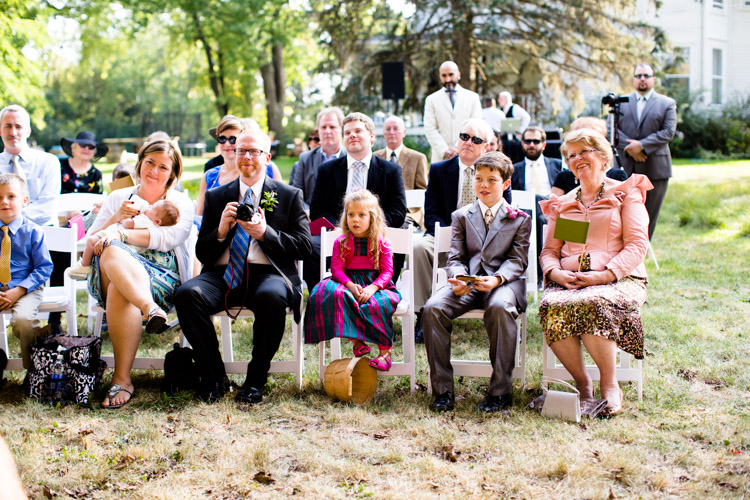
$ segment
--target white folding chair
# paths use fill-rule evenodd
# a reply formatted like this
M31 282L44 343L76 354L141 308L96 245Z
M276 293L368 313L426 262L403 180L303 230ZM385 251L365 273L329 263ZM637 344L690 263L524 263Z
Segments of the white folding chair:
M410 380L410 392L416 390L415 375L414 313L413 280L413 262L412 231L405 229L387 227L386 234L394 254L406 254L406 266L397 282L397 288L402 297L394 313L394 317L400 317L402 325L402 336L403 362L394 361L390 370L386 372L378 371L378 376L408 376ZM321 232L321 248L320 273L321 279L327 276L326 262L328 257L332 255L334 242L342 234L341 229L336 229L327 233L324 228ZM319 342L319 375L322 383L324 379L326 365L326 342ZM337 338L330 341L330 361L341 359L341 340Z
M447 275L444 269L439 268L438 259L439 254L450 250L451 238L451 227L442 227L436 222L434 232L435 240L433 258L433 283L432 294L434 295L439 288L447 283ZM522 388L525 384L526 344L527 334L527 317L525 311L517 317L517 340L515 362L512 378L519 380ZM465 360L451 359L454 376L481 377L490 378L492 373L492 367L489 360ZM483 319L485 309L473 309L455 319ZM428 393L432 392L431 384L428 384Z
M405 190L406 202L407 208L424 208L425 197L426 189L412 189L410 190Z
M106 198L106 193L102 194L88 193L65 193L58 196L58 207L62 208L65 212L72 211L78 211L82 212L91 210L96 202L103 202Z
M533 301L536 302L538 298L537 278L537 263L539 251L536 247L536 233L537 229L536 224L536 197L534 191L528 191L512 190L512 197L513 203L520 209L530 211L530 215L532 223L528 255L527 282L527 294L533 295Z
M302 388L302 379L304 367L304 355L303 344L304 338L301 324L296 323L293 318L293 310L289 307L286 313L292 316L293 354L293 360L273 360L268 373L295 373L298 390ZM235 361L233 352L232 325L233 320L224 310L212 316L220 319L222 351L225 368L227 373L246 373L248 361ZM229 312L234 316L239 313L239 317L253 317L253 312L247 308L243 308L240 313L240 308L232 308ZM297 261L297 269L302 280L301 261Z
M75 264L78 229L76 223L70 228L47 226L43 226L46 246L51 251L70 253L71 259L70 266L64 272L64 286L53 286L45 285L42 302L39 308L39 316L43 317L50 312L66 312L67 334L78 336L77 323L76 290L74 281L69 276L69 268ZM7 328L11 313L0 314L0 325L2 329L2 347L8 355ZM18 370L23 369L21 358L10 358L6 370Z

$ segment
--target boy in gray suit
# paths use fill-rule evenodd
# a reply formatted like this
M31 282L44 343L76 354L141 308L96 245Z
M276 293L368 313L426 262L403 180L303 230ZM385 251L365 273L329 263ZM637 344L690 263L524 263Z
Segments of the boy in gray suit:
M434 411L451 411L454 406L454 391L453 372L450 360L452 320L472 309L483 308L485 326L489 340L489 352L493 370L487 395L478 405L479 410L488 413L499 411L511 406L511 380L516 350L516 318L526 307L526 286L524 274L528 264L528 253L531 221L526 213L508 205L503 196L504 190L510 185L513 168L511 160L500 152L488 152L479 157L474 164L475 171L474 186L478 200L452 213L452 241L446 269L450 282L438 290L428 301L424 308L422 317L426 349L430 370L430 381L435 398L431 406ZM456 278L462 275L475 277L472 283Z

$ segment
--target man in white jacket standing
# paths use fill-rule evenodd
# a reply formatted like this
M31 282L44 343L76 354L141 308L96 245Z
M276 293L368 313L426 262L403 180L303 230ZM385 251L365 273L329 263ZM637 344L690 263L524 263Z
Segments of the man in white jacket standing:
M452 61L444 61L439 68L443 88L428 96L425 102L424 119L425 135L431 147L431 164L451 158L458 155L457 142L461 124L471 118L482 119L482 109L479 97L475 92L465 89L459 85L460 73L456 64Z

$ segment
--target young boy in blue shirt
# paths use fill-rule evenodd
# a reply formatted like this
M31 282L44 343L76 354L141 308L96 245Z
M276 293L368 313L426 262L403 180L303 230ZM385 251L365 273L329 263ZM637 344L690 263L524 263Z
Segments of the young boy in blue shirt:
M43 297L43 286L52 273L53 265L45 243L43 229L23 216L22 211L29 199L26 181L16 174L0 174L0 313L12 312L11 324L14 335L20 339L24 369L31 369L30 346L35 340L41 324L38 318L38 309Z

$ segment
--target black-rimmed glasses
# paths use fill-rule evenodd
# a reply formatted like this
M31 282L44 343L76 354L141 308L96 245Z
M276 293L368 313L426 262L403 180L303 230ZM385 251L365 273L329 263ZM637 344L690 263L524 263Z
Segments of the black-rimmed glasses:
M253 157L257 157L265 153L264 151L257 149L253 149L235 148L234 151L236 155L241 157L246 155L248 154Z

